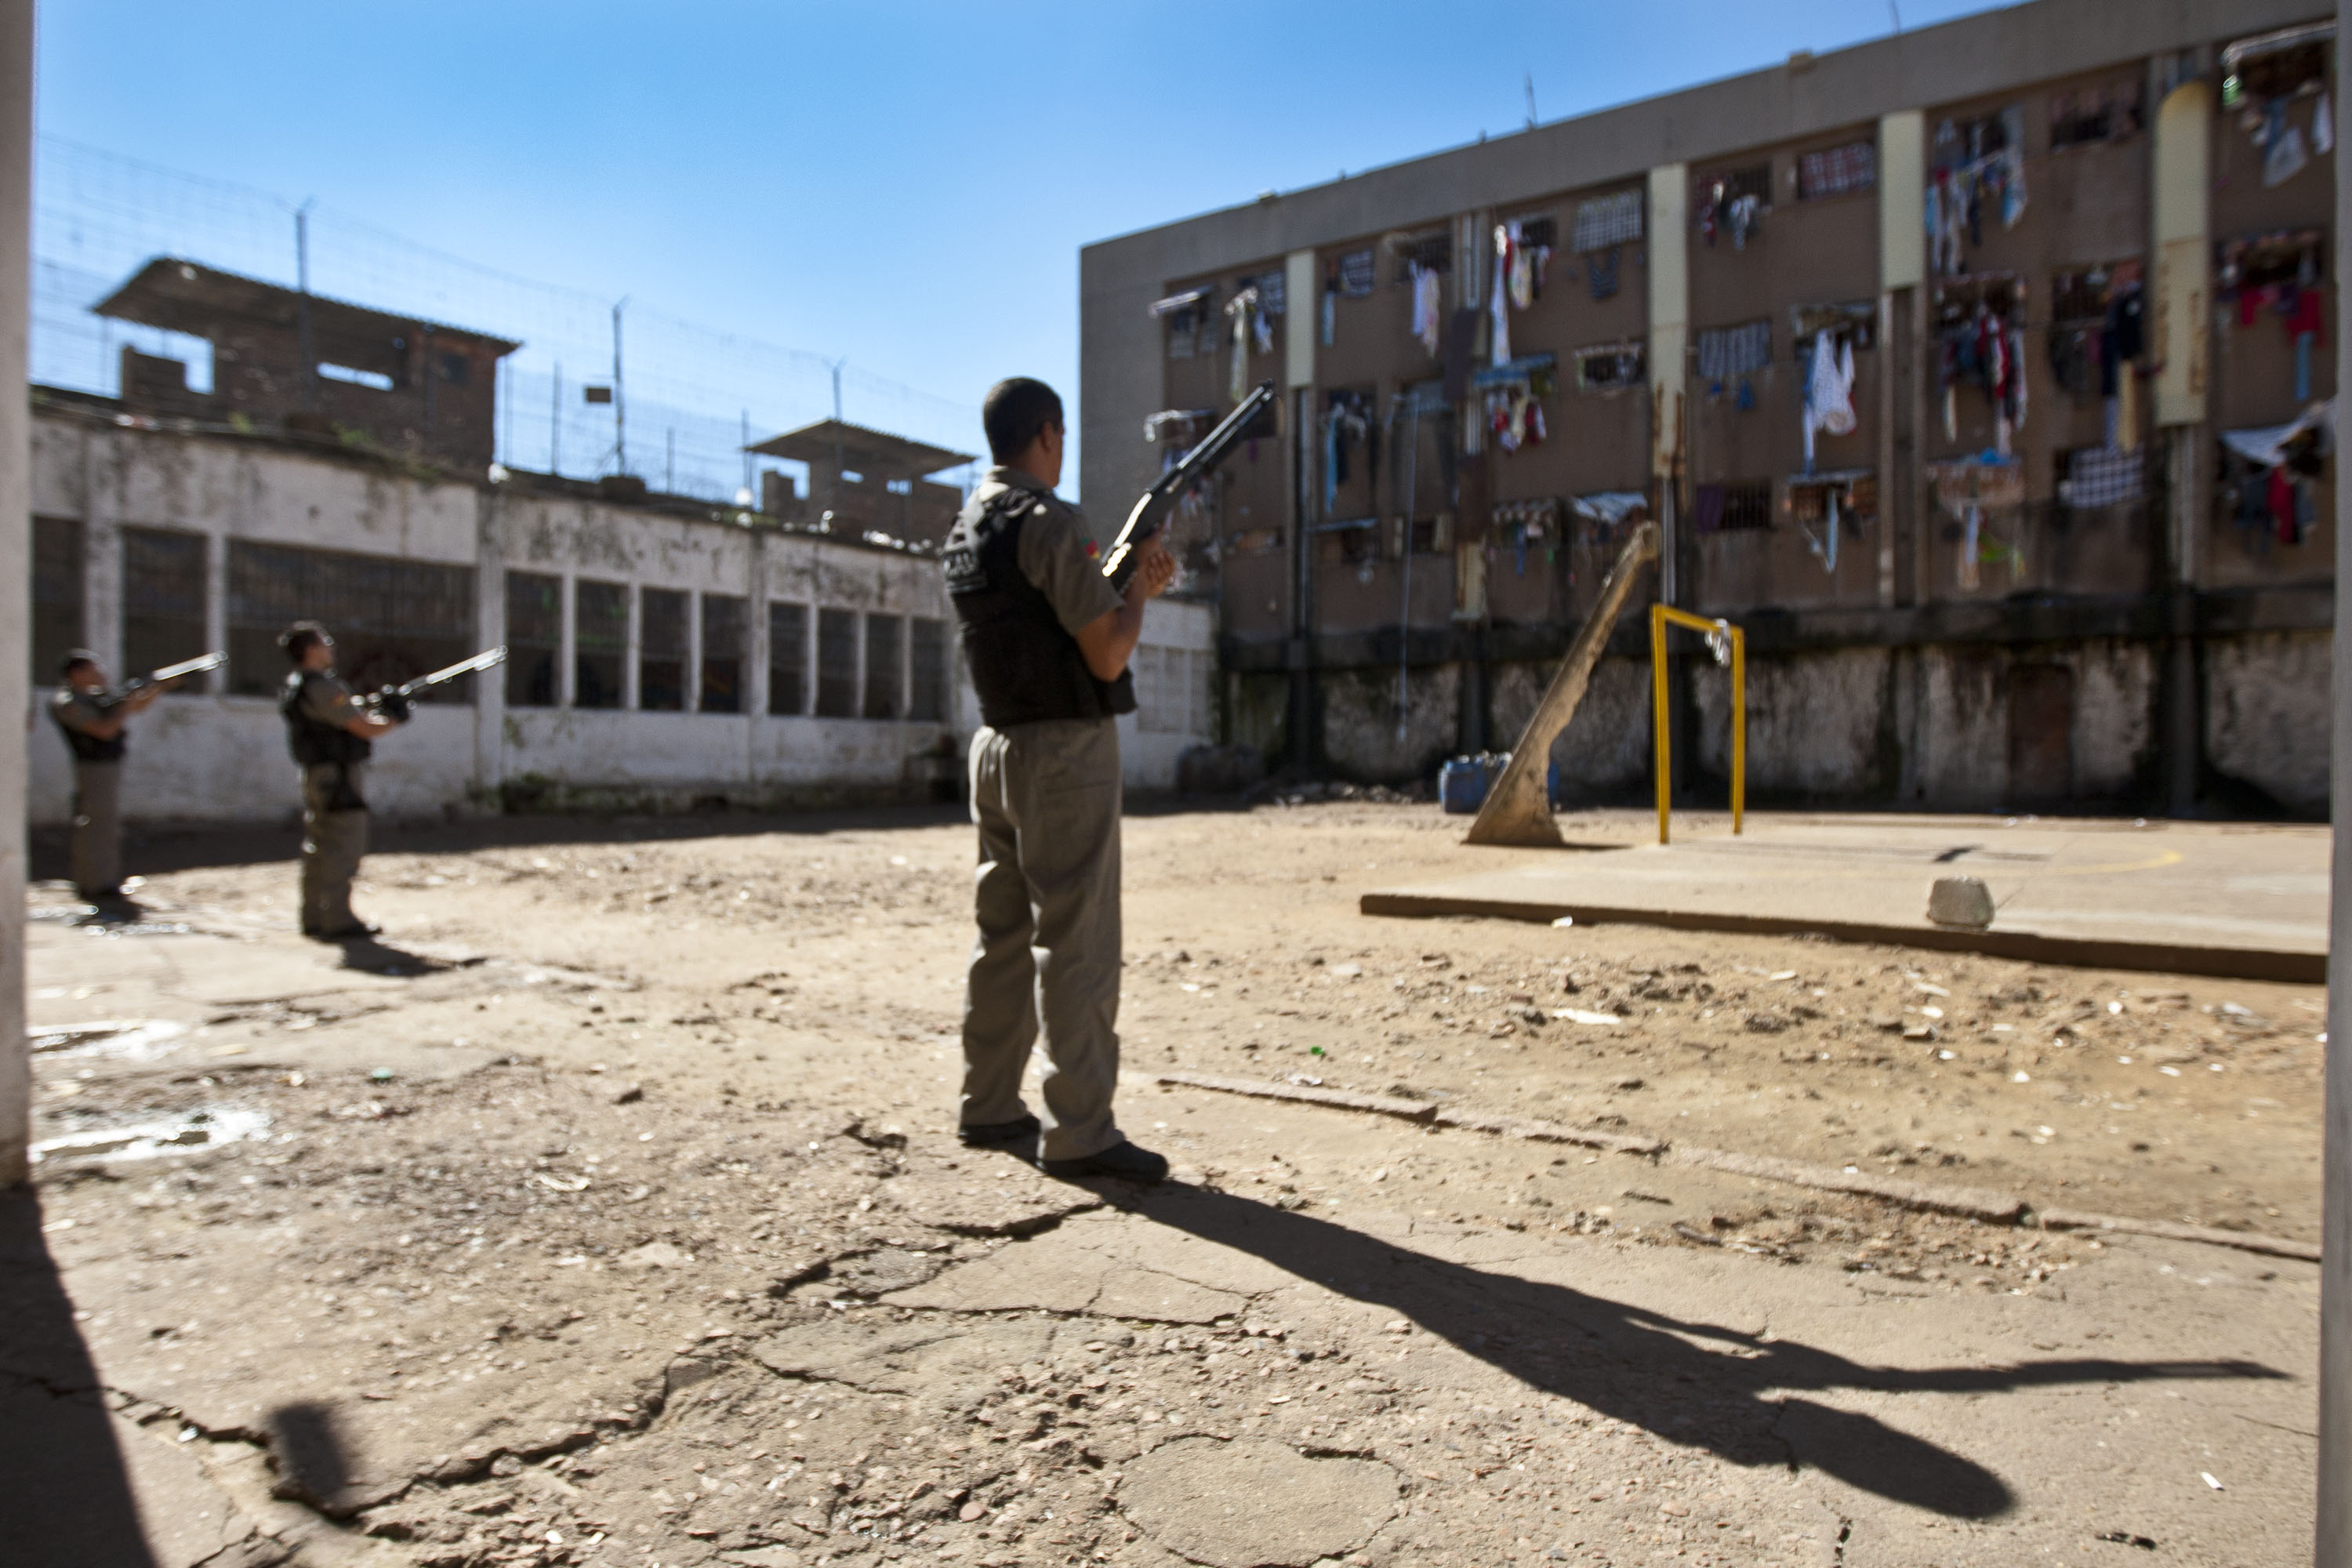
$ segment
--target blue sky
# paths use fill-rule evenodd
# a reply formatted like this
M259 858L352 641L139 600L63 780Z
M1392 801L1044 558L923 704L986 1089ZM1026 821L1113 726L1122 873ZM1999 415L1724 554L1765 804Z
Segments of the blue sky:
M37 117L47 137L320 206L317 287L365 300L398 292L436 266L390 237L564 291L575 336L593 338L598 302L629 296L677 402L760 403L755 426L821 416L822 359L847 359L847 416L970 445L986 385L1016 372L1075 388L1076 253L1082 243L1522 127L1528 76L1546 121L1885 34L1895 24L1888 0L1463 5L1228 4L831 5L375 0L51 0L41 8ZM282 247L290 269L290 226L253 197L165 185L167 197L131 196L117 249L184 228L190 252ZM435 285L451 320L554 342L562 329L537 326L550 300L452 272ZM778 392L744 391L695 357L727 354L708 333L663 346L659 316L804 352L805 361L744 353L733 379L774 374ZM1990 7L1959 0L1898 0L1906 27Z

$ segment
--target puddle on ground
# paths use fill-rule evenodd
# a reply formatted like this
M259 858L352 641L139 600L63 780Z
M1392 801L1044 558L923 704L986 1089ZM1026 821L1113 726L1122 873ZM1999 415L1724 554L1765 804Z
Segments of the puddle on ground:
M88 1127L33 1143L32 1159L37 1163L103 1158L111 1161L147 1158L254 1139L267 1133L271 1121L263 1111L218 1105L198 1109L180 1115L112 1127Z
M32 1028L27 1031L35 1053L99 1058L145 1061L156 1059L180 1047L187 1040L187 1026L173 1021L157 1019L99 1020Z

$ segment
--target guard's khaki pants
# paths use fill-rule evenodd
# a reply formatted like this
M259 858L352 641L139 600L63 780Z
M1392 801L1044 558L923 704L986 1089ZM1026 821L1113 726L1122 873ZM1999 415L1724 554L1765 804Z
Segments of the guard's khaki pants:
M1120 981L1119 828L1121 778L1116 724L1103 721L1046 721L975 733L970 752L971 801L979 843L975 908L979 931L970 963L962 1037L965 1065L960 1120L967 1126L1008 1123L1025 1114L1020 1092L1024 1068L1042 1029L1045 1058L1041 1085L1045 1114L1041 1152L1045 1159L1083 1159L1123 1141L1111 1114L1119 1058L1116 1024Z
M367 847L370 813L365 809L331 809L340 764L319 764L304 769L301 783L304 809L304 833L300 859L301 928L305 934L339 935L360 923L350 904L352 886ZM363 790L363 764L348 764L352 790Z
M76 889L85 897L111 895L119 891L121 879L120 796L121 764L120 761L76 761L75 765L75 804L70 851L70 871Z

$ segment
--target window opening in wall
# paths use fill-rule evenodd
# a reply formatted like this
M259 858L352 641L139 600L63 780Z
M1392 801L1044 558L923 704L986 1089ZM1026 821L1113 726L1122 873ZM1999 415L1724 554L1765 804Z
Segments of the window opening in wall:
M2251 105L2263 107L2301 93L2315 93L2325 89L2334 33L2334 23L2319 23L2288 28L2232 42L2221 51L2222 87L2221 107L2229 111Z
M1874 142L1864 140L1804 153L1799 157L1794 174L1800 200L1816 200L1865 192L1875 187L1875 147Z
M1954 588L1959 592L1974 592L1983 588L1982 567L2007 565L2007 589L2021 587L2025 567L2022 528L2024 497L2023 465L2013 458L1979 457L1925 465L1930 489L1947 521L1942 529L1943 539L1954 546Z
M2142 129L2142 86L2137 79L2126 79L2116 82L2053 93L2050 101L2050 143L2053 151L2101 143L2137 134Z
M2325 324L2326 268L2322 231L2311 229L2236 237L2217 246L2216 295L2236 331L2267 330L2266 319L2283 330L2293 354L2292 392L2298 405L2312 399L2314 359Z
M863 717L871 720L894 720L900 717L903 682L902 639L903 620L899 616L884 614L866 615L866 662Z
M771 715L795 716L807 712L806 679L808 618L806 606L798 604L771 603L769 606L769 679L768 710Z
M574 584L575 707L586 709L618 709L624 704L624 675L629 632L629 589L625 584L577 579Z
M1943 277L1965 273L1967 252L1982 247L1986 218L1996 216L2005 230L2021 221L2027 208L2023 106L2013 105L1993 114L1944 120L1937 124L1932 146L1923 221L1929 250L1930 272Z
M1696 342L1696 357L1699 376L1710 399L1734 395L1741 411L1754 408L1755 399L1751 378L1771 365L1771 324L1769 319L1700 331Z
M1830 332L1835 342L1863 352L1874 347L1878 309L1874 301L1857 301L1792 306L1790 310L1792 355L1801 366L1811 363L1816 339L1823 332Z
M1451 550L1454 531L1452 513L1439 513L1431 517L1415 518L1411 524L1410 535L1412 551L1414 555L1432 555L1444 553ZM1399 545L1402 519L1391 519L1388 531L1388 553L1394 559L1402 553Z
M1582 347L1574 352L1576 382L1580 391L1618 393L1643 385L1645 374L1645 346L1641 342L1629 341Z
M86 644L84 615L86 575L83 525L77 520L37 516L33 521L30 644L31 683L37 688L58 679L58 662L66 651ZM109 672L121 679L124 672Z
M1695 532L1702 534L1722 531L1766 530L1772 524L1772 484L1769 479L1722 484L1703 484L1696 487L1694 498L1693 525Z
M461 353L446 352L437 356L439 378L446 384L464 385L469 381L471 363L467 356Z
M509 571L505 575L507 662L505 668L506 705L511 708L554 707L560 702L561 606L562 579L558 576Z
M115 679L131 677L206 652L207 541L200 534L127 526L121 531L123 557L122 618L122 661ZM178 689L184 692L210 689L209 674L188 677Z
M1842 541L1860 542L1864 525L1876 515L1876 480L1872 469L1851 469L1791 476L1781 494L1781 518L1794 525L1811 554L1818 560L1826 574L1836 574Z
M239 693L275 695L288 668L275 637L295 618L322 621L335 639L337 672L357 688L375 688L413 679L478 652L474 569L469 567L233 540L228 548L228 624L232 689ZM469 675L416 695L418 702L471 703L474 677Z
M744 661L748 623L748 600L739 596L706 594L702 597L700 676L698 706L702 712L734 713L745 711Z
M1415 272L1450 273L1453 258L1453 239L1450 228L1443 228L1427 233L1391 235L1383 243L1396 260L1392 281L1399 287L1412 287Z
M1367 297L1374 291L1376 281L1375 251L1369 247L1342 254L1334 264L1339 291L1344 298L1358 299Z
M1557 497L1536 497L1496 502L1490 510L1490 536L1510 548L1513 575L1524 576L1532 559L1546 566L1556 563L1562 536L1563 506Z
M825 608L819 610L817 645L818 666L816 714L823 718L853 718L857 712L858 615L853 611Z
M948 668L946 626L940 619L917 616L908 621L909 691L907 718L917 722L944 722L947 717Z
M1637 187L1579 202L1574 216L1570 247L1576 253L1587 253L1639 242L1643 235L1645 192Z
M1761 216L1770 208L1772 166L1769 161L1700 176L1696 184L1693 222L1708 246L1714 246L1719 235L1727 235L1735 250L1742 250L1760 227Z
M1997 418L1996 447L2000 456L2008 456L2011 434L2025 412L2026 384L2022 363L2027 284L2013 273L1990 273L1943 280L1936 286L1935 306L1939 386L1943 395L1943 426L1947 440L1958 438L1957 390L1963 385L1978 387L1991 400Z
M646 710L681 710L684 707L688 631L688 596L685 592L648 588L640 590L639 709Z
M2106 445L2129 448L2138 444L2137 392L2133 368L2145 351L2143 267L2136 258L2096 267L2057 272L2053 277L2051 319L2045 342L2052 380L2079 405L2099 398L2111 400Z
M1202 338L1213 321L1213 285L1177 291L1154 302L1150 310L1153 317L1162 322L1166 336L1167 354L1170 359L1188 359L1203 351Z

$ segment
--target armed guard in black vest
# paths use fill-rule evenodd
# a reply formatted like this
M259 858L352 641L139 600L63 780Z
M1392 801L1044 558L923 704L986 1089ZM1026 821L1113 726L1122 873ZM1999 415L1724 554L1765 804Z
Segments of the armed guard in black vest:
M1063 408L1055 393L1026 378L1003 381L989 393L982 413L993 461L943 547L947 584L985 725L973 735L970 755L971 815L978 829L977 935L968 971L960 1136L970 1146L1037 1147L1050 1174L1161 1180L1168 1163L1124 1139L1110 1109L1118 1068L1120 761L1114 718L1136 708L1127 665L1139 638L1146 605L1172 582L1176 564L1156 540L1145 545L1124 594L1110 584L1083 517L1054 494L1064 463ZM1021 1098L1022 1071L1042 1030L1046 1063L1041 1088L1048 1123L1029 1113Z
M49 711L73 755L75 789L70 856L70 873L79 896L109 910L121 901L121 784L128 721L163 695L170 682L150 683L119 696L110 692L96 653L77 647L62 656L60 686L51 698Z
M333 670L333 642L319 622L296 622L278 639L292 666L279 697L304 804L304 831L300 864L300 921L304 935L332 942L373 935L375 929L362 922L351 909L351 890L369 837L369 809L364 795L364 771L375 737L394 728L408 716L404 698L365 704Z

